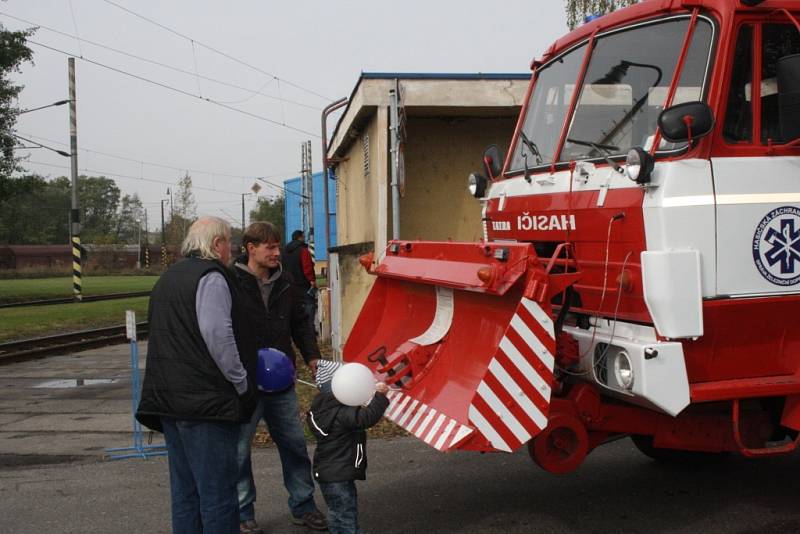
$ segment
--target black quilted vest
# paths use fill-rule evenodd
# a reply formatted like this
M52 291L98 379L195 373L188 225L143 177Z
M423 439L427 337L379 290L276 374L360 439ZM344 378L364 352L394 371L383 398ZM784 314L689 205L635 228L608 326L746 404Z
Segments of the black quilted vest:
M182 419L240 422L248 420L252 414L242 404L234 387L221 373L209 352L200 332L196 311L195 297L200 278L212 271L217 271L225 277L232 294L232 307L231 316L237 347L253 387L257 354L257 349L251 326L244 314L237 284L225 267L218 261L189 257L174 265L163 274L151 292L148 316L148 345L147 362L141 398L136 417L143 425L162 432L160 417L164 416Z

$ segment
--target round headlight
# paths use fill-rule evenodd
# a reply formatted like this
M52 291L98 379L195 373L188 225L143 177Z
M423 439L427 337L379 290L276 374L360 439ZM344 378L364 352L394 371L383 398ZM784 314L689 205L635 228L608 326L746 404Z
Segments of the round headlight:
M631 149L627 155L626 162L626 167L625 171L628 178L633 181L637 181L641 171L641 160L638 151L635 149Z
M625 350L620 350L614 358L614 371L616 379L619 385L625 389L631 389L634 381L634 375L629 356Z
M468 177L468 190L470 194L477 198L483 198L485 194L487 182L486 178L476 173L471 173Z
M627 153L625 173L629 179L641 185L646 184L650 182L650 176L654 167L654 159L652 155L640 147L634 147Z

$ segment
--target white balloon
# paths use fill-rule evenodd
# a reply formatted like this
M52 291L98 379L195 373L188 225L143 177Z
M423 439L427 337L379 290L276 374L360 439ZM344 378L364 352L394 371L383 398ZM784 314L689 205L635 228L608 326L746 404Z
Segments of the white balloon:
M372 398L375 392L375 386L376 382L369 368L362 364L358 363L347 363L340 368L334 373L331 384L332 391L336 399L343 404L350 406L361 406L367 404Z

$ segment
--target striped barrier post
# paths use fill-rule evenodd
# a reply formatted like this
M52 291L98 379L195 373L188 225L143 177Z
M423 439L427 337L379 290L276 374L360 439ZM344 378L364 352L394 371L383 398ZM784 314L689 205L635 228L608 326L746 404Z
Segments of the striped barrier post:
M146 247L144 252L145 264L145 269L149 269L150 265L149 251L149 247Z
M73 296L75 300L79 302L82 301L82 277L81 254L80 236L75 234L72 238L73 273Z

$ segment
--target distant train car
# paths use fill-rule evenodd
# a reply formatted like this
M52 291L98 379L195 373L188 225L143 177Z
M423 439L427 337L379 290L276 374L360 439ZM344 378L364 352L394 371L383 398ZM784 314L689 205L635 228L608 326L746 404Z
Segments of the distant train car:
M41 269L61 268L59 267L68 268L71 264L71 248L67 245L6 245L0 248L0 268L8 269L43 268Z

